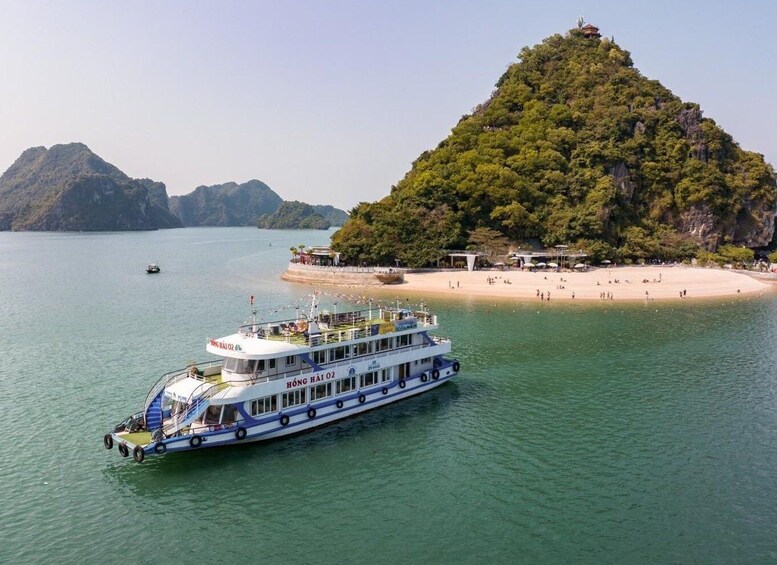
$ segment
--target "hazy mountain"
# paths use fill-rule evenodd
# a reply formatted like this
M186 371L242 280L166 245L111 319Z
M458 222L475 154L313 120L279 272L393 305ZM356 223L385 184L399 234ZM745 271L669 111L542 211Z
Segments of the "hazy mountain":
M170 197L169 208L182 222L184 226L254 226L261 216L275 212L283 202L282 198L263 182L256 180L251 180L242 184L231 182L210 186L200 186L187 195Z
M273 213L262 216L258 222L259 229L320 229L324 230L330 228L330 222L325 219L321 214L317 213L313 206L297 201L287 201L282 204L278 210Z
M314 211L319 214L333 226L342 226L348 219L348 213L343 210L334 207L330 205L311 205Z
M0 230L93 231L142 230L181 227L181 223L168 209L165 185L148 179L131 179L112 164L106 162L81 143L53 145L48 151L45 147L36 147L26 150L0 178Z

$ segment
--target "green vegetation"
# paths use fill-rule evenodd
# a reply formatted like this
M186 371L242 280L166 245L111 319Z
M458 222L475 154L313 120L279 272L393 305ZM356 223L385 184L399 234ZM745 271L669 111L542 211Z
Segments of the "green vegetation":
M330 223L314 210L312 206L298 201L285 201L276 212L262 216L258 222L258 228L263 229L329 229ZM300 252L304 249L304 245L299 245Z
M498 82L490 99L462 118L436 149L422 153L404 178L379 202L358 204L350 213L350 220L332 237L332 244L350 263L393 264L396 258L409 266L433 265L447 249L463 249L480 230L489 229L514 242L539 239L544 245L568 244L588 251L594 260L640 261L646 259L685 260L702 250L714 252L723 241L754 247L767 245L774 234L767 221L777 205L777 187L773 170L759 154L744 151L711 120L703 118L698 105L683 102L658 82L644 77L632 65L630 54L608 39L588 39L576 28L565 36L553 35L541 44L521 51L519 63L510 66Z
M777 250L771 252L768 256L769 261L774 264L775 263L777 263Z

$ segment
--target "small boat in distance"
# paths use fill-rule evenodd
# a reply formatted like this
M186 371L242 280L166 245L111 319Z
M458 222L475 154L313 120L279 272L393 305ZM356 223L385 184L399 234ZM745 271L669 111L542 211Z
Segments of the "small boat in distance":
M103 437L104 447L110 450L116 444L121 457L131 454L137 462L142 462L146 456L247 442L261 441L297 433L324 425L431 390L456 376L460 369L459 361L446 356L452 351L450 339L430 335L438 326L437 318L423 306L418 310L396 307L383 307L341 312L319 311L314 296L309 316L297 314L293 319L265 322L257 321L254 310L250 322L239 327L236 333L206 342L206 350L220 358L163 374L147 393L141 410L121 422Z
M160 268L157 263L149 263L147 266L146 271L148 274L152 274L159 273L161 269Z

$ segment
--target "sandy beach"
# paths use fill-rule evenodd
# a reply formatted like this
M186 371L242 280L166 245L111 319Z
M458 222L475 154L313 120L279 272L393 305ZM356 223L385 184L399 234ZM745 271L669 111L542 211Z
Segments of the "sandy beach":
M743 295L758 295L776 289L774 284L756 279L747 275L724 270L675 266L629 266L606 268L597 268L587 272L554 272L550 271L524 272L516 270L494 271L439 271L405 274L405 283L401 285L402 290L453 296L457 294L496 298L506 298L522 300L579 301L623 301L686 300Z

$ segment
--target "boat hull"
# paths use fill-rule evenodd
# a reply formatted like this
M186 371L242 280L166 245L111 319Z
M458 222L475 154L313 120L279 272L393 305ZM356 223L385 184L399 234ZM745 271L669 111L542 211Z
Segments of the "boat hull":
M377 385L350 393L331 397L321 401L288 409L256 420L255 424L240 423L216 429L209 429L167 438L158 442L138 447L142 452L141 459L150 456L242 443L251 443L279 438L307 431L426 392L443 384L457 375L458 362L446 361L438 370L438 377L434 379L429 371L398 381ZM120 434L112 434L114 442L119 445L126 444L131 454L136 446L122 439Z

